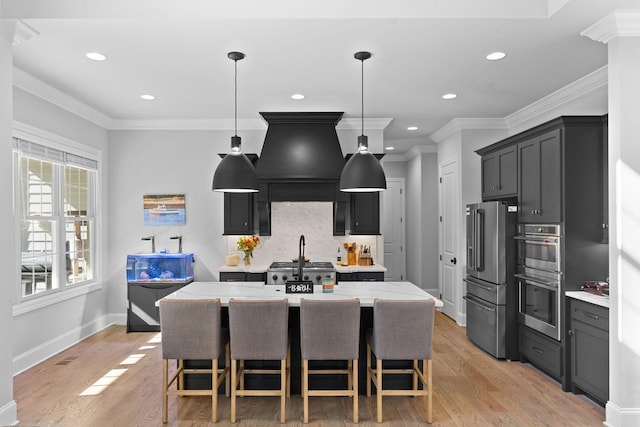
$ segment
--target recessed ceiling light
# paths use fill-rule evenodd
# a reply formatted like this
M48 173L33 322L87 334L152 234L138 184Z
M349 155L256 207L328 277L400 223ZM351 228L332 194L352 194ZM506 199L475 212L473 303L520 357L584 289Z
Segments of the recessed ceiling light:
M140 98L144 100L155 100L155 96L150 94L142 94L144 95L140 95Z
M457 96L457 94L453 93L447 93L442 96L442 98L447 100L451 99L455 99Z
M416 126L409 126L407 129L407 130L412 131L418 130L418 127Z
M305 96L306 95L297 93L292 95L291 98L295 100L301 100L305 99Z
M486 57L487 60L494 61L503 59L503 58L507 55L503 52L496 51L489 54Z
M84 55L88 58L95 61L103 61L107 59L107 58L105 55L98 52L89 52Z
M396 148L392 146L388 146L384 148L387 150L391 150L390 151L395 149Z

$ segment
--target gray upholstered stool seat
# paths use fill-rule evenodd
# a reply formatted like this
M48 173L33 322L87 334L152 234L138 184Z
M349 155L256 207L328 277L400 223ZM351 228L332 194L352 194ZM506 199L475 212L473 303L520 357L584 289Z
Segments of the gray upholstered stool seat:
M228 329L221 329L221 312L219 299L183 300L162 299L159 303L162 343L163 369L163 386L162 417L163 423L167 423L168 413L168 395L180 395L193 396L210 395L212 402L212 411L211 418L213 422L217 422L218 388L226 377L226 395L229 396L229 340ZM210 373L212 386L211 390L184 390L184 374L199 374ZM184 359L203 360L211 360L212 365L211 369L184 369ZM169 359L177 359L177 372L169 379ZM218 358L225 349L225 368L218 368ZM177 389L169 390L175 381Z
M301 348L303 367L303 375L304 423L308 423L308 396L351 396L353 400L353 417L354 423L358 423L358 369L360 318L360 303L358 299L325 301L319 300L302 299L300 307L301 337ZM309 374L346 374L348 379L347 390L309 390ZM309 360L347 360L347 369L309 369Z
M280 396L281 406L281 423L286 421L286 398L289 394L290 372L290 349L288 327L288 303L287 299L273 300L239 300L231 299L229 303L229 323L231 346L231 422L236 422L236 396ZM244 385L244 377L249 374L280 374L280 390L245 390ZM280 369L245 369L244 360L280 360Z
M435 308L435 299L413 301L408 301L375 299L374 303L373 320L373 329L367 332L367 396L371 396L371 381L376 386L377 404L377 421L382 423L382 396L386 395L415 396L427 396L427 406L428 422L432 423L432 343ZM413 378L413 386L411 390L391 390L383 389L382 382L382 374L411 374ZM382 360L413 360L413 365L411 369L383 369ZM376 358L375 370L371 363L371 357L372 351ZM418 381L422 382L424 389L420 390L418 386ZM422 361L423 365L421 370L418 361Z

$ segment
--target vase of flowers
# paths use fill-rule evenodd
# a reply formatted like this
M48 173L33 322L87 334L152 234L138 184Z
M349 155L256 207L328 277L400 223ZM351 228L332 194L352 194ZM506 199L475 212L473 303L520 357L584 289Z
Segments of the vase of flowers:
M244 265L251 265L251 259L253 256L253 250L258 246L260 242L260 238L254 234L250 236L244 236L240 237L237 241L237 249L243 251L245 255L244 258Z

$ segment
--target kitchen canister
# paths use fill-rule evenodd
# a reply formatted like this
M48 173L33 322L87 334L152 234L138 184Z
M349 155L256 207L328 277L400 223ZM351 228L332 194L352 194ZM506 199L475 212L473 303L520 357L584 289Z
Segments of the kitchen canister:
M322 292L325 293L332 293L334 290L335 281L334 280L330 275L326 275L322 280Z

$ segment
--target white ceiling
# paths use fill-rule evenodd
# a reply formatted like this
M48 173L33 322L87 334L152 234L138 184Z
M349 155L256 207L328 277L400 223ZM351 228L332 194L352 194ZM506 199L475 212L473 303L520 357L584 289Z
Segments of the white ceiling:
M70 0L2 0L0 6L1 17L20 19L39 34L14 46L14 65L20 70L56 88L104 115L107 127L122 128L135 123L162 123L186 126L190 123L233 123L233 62L227 58L227 52L235 50L246 53L246 58L238 63L238 115L241 129L260 123L259 111L344 111L344 119L361 119L361 63L352 57L355 52L368 49L374 56L364 63L365 118L392 118L385 131L385 141L400 153L416 145L430 144L429 135L455 118L503 118L607 64L607 47L579 34L613 9L639 8L640 0L378 0L306 0L167 1L153 0L97 0L82 2ZM108 61L94 63L83 56L91 50L107 54ZM487 62L485 55L498 49L508 54L503 61ZM147 92L156 95L156 101L143 101L138 96ZM446 101L440 97L449 91L459 94L457 99ZM295 102L289 96L303 92L307 99ZM411 132L405 129L414 124L419 130Z

